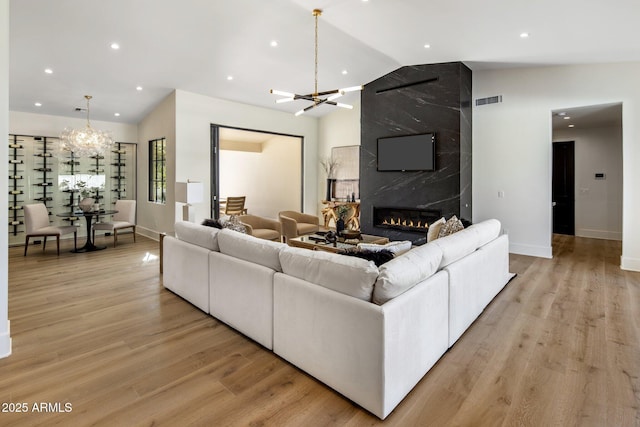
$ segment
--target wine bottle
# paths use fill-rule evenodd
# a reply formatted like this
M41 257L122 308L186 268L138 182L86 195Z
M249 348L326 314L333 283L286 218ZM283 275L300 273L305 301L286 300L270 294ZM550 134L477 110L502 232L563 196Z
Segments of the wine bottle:
M17 195L24 194L22 190L12 190L8 192L10 193L8 194L13 195Z
M23 160L14 159L10 159L9 162L9 164L23 164Z

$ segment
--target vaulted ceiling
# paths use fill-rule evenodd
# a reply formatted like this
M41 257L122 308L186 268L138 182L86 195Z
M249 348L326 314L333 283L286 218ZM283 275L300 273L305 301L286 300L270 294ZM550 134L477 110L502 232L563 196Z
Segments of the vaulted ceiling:
M304 107L304 101L276 105L270 88L299 93L312 93L314 80L314 7L324 10L319 20L319 90L327 90L367 83L401 66L462 60L472 69L608 62L640 61L640 48L635 30L640 12L639 0L562 0L511 1L497 0L365 0L226 0L10 0L10 110L76 117L85 117L73 108L84 106L84 94L92 95L91 119L136 124L175 88L214 97L291 112ZM311 113L316 116L333 111L331 106L321 106ZM357 100L357 93L344 96L346 104ZM119 49L111 49L112 43L118 43Z

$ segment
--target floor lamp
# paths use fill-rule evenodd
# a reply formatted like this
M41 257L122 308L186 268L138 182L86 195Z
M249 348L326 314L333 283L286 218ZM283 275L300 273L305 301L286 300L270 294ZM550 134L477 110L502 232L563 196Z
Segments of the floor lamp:
M183 210L183 221L195 222L195 212L192 205L194 203L200 203L203 199L203 184L200 182L194 182L189 181L185 182L176 182L175 191L175 198L176 202L184 203Z

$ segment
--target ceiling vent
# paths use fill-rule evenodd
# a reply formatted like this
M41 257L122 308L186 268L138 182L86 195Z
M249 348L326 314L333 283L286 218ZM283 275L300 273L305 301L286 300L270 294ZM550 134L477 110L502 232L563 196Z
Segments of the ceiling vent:
M480 98L476 99L475 104L476 106L480 106L490 104L501 103L502 101L502 95L496 95L498 96L493 96L484 98Z

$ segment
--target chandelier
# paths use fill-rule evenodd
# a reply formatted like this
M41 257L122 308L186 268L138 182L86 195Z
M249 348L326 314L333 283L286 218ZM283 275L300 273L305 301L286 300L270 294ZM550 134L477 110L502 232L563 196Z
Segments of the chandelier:
M276 103L282 103L289 102L301 99L311 101L312 104L294 114L298 116L320 105L324 104L331 105L343 108L352 109L354 106L334 101L348 92L363 90L363 85L321 92L318 92L318 17L322 14L322 9L314 9L312 13L315 18L315 80L314 93L303 95L271 89L270 93L285 97L277 100Z
M89 104L92 96L85 95L87 106L87 122L86 127L79 129L65 128L60 135L60 141L58 149L59 154L66 152L72 152L75 157L86 157L102 155L112 146L113 140L109 132L97 130L92 128L89 121L90 113L90 108Z

